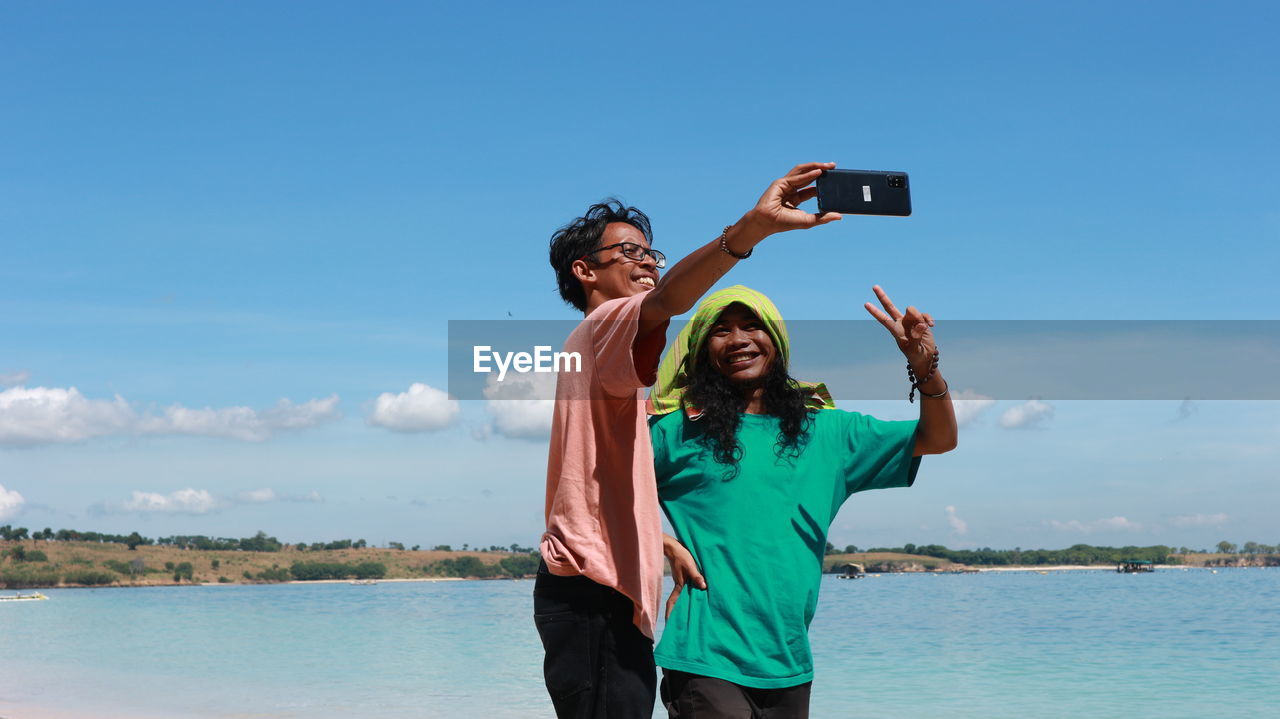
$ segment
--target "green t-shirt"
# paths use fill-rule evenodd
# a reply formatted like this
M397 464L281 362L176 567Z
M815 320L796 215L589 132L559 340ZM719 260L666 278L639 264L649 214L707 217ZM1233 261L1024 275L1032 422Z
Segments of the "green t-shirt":
M678 539L688 548L707 580L707 591L686 586L672 611L654 655L661 667L717 678L754 688L782 688L810 682L814 673L807 631L816 607L828 530L842 504L852 493L872 489L911 486L920 461L912 457L917 421L883 421L854 412L822 409L813 414L808 439L798 456L779 459L776 448L780 420L766 415L743 414L737 439L743 451L737 475L727 479L726 470L698 440L700 425L677 411L652 421L651 430L659 498Z

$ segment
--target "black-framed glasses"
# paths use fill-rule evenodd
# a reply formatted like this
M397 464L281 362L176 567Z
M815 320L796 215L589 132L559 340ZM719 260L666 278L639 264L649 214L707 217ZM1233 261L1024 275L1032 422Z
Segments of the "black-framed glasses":
M658 270L666 266L666 259L663 253L632 242L622 242L597 248L583 256L582 259L599 252L619 247L624 257L636 261L643 261L646 256L651 256Z

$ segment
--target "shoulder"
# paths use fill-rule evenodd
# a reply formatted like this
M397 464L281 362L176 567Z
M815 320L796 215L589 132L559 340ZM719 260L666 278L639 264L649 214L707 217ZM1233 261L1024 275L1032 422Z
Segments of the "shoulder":
M816 415L823 421L833 423L849 424L856 423L876 423L886 421L879 419L872 415L852 410L847 410L835 408L825 408L815 411Z
M665 467L669 462L678 461L679 457L686 456L688 451L685 445L685 419L681 410L658 416L649 417L649 428L651 445L654 455L656 466L660 468Z
M596 355L600 353L603 346L626 345L629 349L633 332L628 332L634 322L638 322L641 296L633 296L614 299L604 302L583 318L570 333L565 344L566 350L586 352Z
M867 416L857 412L833 408L826 408L813 411L812 416L815 427L824 428L844 428Z
M596 307L592 312L585 317L584 322L591 322L605 320L634 320L639 318L642 304L646 293L642 292L633 296L617 298L609 300Z
M660 443L674 449L697 437L696 420L689 420L681 409L661 416L654 416L649 419L651 439L656 448Z
M685 419L682 411L678 410L662 415L651 416L649 419L649 426L654 437L671 435L679 432Z
M874 417L855 411L830 408L817 410L813 413L814 431L815 436L822 437L847 443L849 437L859 435L867 431L878 422Z

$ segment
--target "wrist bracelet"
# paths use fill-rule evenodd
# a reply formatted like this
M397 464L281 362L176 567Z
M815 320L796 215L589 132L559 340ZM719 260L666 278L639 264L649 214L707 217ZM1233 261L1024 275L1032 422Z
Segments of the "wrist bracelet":
M939 398L945 395L949 390L949 386L942 394L936 395L926 395L919 387L927 382L935 375L939 363L940 353L936 348L931 361L929 372L923 379L917 379L915 372L909 361L907 367L908 377L911 384L911 389L909 393L909 402L914 403L915 392L919 390L922 396L928 396L932 398Z
M744 254L738 254L731 250L727 245L727 233L734 225L729 225L724 228L719 238L719 245L721 250L735 258L740 260L749 258L752 254L755 248L750 249Z
M935 394L929 394L918 388L923 399L924 398L939 399L945 397L949 392L949 384L944 380L944 389L941 393Z

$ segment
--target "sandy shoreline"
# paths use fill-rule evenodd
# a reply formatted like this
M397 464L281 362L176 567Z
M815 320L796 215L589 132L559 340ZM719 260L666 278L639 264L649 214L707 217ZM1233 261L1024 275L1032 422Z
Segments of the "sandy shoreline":
M433 577L429 578L388 578L376 579L371 583L375 584L405 582L434 582L467 581L467 578L453 577ZM329 580L291 580L287 582L281 582L284 584L310 584L333 583L344 584L353 582L355 580L345 579L331 579ZM251 585L253 583L244 583L239 586Z
M32 592L50 589L104 589L170 587L229 587L316 584L352 584L354 579L329 579L325 580L293 580L282 582L232 582L185 584L126 584L95 586L66 586L11 590L17 592ZM971 567L962 571L948 570L905 572L877 572L873 574L897 574L910 575L933 574L1030 572L1042 573L1076 571L1097 571L1116 572L1115 565L1054 565L1044 566ZM507 577L498 578L422 577L376 579L370 584L418 582L501 581L533 580L532 576L519 578ZM1155 570L1168 571L1220 571L1223 567L1211 567L1176 565L1155 565ZM1 713L0 719L14 719ZM1257 567L1234 567L1244 569Z
M87 713L81 710L71 711L57 710L40 707L10 704L0 704L0 719L160 719L159 715L153 714L137 714L107 713L97 710ZM172 716L167 719L204 719L204 717L186 716Z
M105 589L171 587L202 587L206 588L313 584L352 584L354 579L328 579L324 580L293 580L282 582L239 582L183 584L124 584L97 586L65 586L36 588L11 591L20 592L27 591L31 592L52 589ZM1074 571L1116 571L1115 565L1053 565L1044 566L972 567L962 571L948 570L905 572L877 572L873 574L898 574L909 575L932 574L1030 572L1044 573ZM407 578L384 578L374 580L371 584L418 582L501 581L513 581L532 580L533 577L472 578L452 577L411 577ZM1200 571L1221 570L1221 568L1179 565L1155 565L1155 570L1170 571ZM13 719L1 714L0 719Z
M347 579L331 579L329 580L292 580L281 582L204 582L188 584L158 583L119 584L86 586L72 585L62 585L50 587L37 587L7 590L0 588L0 592L28 593L51 590L70 590L93 589L102 590L136 588L201 588L292 585L303 584L351 584L354 580ZM411 582L497 581L518 581L522 579L530 579L534 577L518 578L507 577L500 578L422 577L424 578L387 578L374 580L372 584ZM1 714L0 719L13 719Z

